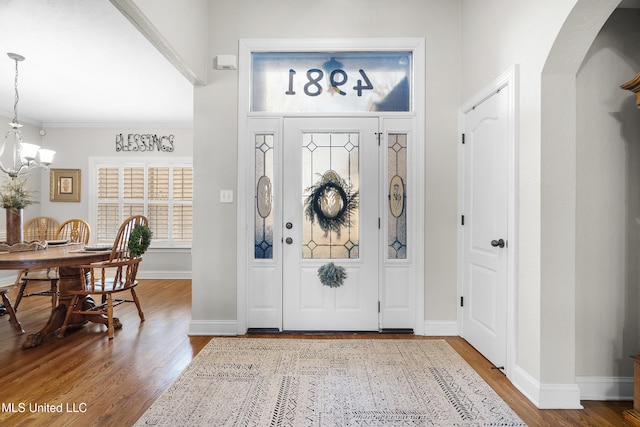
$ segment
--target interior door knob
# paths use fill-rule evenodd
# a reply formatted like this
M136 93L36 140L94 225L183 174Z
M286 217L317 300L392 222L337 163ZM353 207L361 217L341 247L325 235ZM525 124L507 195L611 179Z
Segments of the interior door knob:
M505 246L505 241L502 239L498 239L500 240L492 240L491 242L491 246L496 247L504 248Z
M292 244L293 240L291 237L287 237L285 240L286 243L288 244Z

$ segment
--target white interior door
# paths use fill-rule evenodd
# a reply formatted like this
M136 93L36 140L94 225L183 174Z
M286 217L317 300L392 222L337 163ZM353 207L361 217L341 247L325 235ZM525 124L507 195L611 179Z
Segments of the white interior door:
M465 142L464 146L463 185L464 220L463 233L463 337L496 366L505 367L507 347L507 311L508 243L508 152L509 148L508 113L508 90L501 90L466 113L464 117Z
M284 141L282 230L283 246L283 330L365 331L378 330L378 161L378 118L285 118L284 123Z

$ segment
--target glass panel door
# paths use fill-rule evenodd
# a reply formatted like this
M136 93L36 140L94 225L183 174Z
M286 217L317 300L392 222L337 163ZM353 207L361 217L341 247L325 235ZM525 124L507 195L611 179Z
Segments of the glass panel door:
M283 326L285 330L378 330L378 165L377 118L292 118L285 120L284 134L283 269Z

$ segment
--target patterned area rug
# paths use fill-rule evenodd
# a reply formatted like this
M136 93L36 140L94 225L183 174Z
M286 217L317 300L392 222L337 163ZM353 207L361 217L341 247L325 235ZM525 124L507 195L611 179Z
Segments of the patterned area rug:
M397 426L526 426L514 412L444 340L384 340L366 339L338 340L245 338L217 338L211 340L173 384L137 422L135 426Z

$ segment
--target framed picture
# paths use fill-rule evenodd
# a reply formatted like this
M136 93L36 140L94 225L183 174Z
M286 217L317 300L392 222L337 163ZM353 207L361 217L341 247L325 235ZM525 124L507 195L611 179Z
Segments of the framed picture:
M50 201L59 202L80 202L81 177L81 173L80 169L50 169Z

